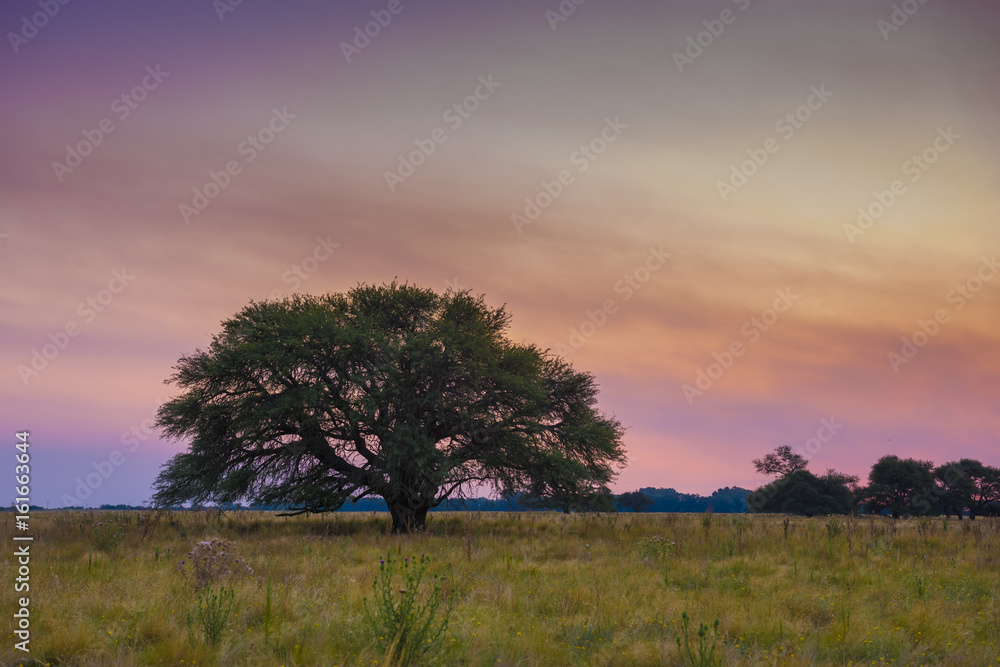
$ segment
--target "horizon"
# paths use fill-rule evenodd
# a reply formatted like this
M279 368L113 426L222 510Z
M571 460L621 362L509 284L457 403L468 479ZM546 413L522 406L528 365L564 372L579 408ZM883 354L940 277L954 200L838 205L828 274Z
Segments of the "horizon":
M383 1L349 7L304 0L280 6L222 1L163 7L110 0L96 5L17 1L0 8L6 50L0 64L5 89L0 224L3 429L32 433L32 504L54 506L84 483L91 493L79 504L142 504L160 468L186 444L161 439L153 426L156 408L176 392L164 383L180 358L208 345L224 321L251 303L296 293L323 294L396 279L436 290L469 289L511 313L510 339L550 349L597 378L600 408L623 422L629 462L611 489L616 493L653 486L708 496L719 478L751 491L769 481L751 463L783 444L805 454L816 475L830 468L866 479L873 463L889 454L943 463L967 457L1000 466L1000 279L1000 171L995 110L1000 107L1000 12L995 3L844 2L833 6L782 1L576 3Z

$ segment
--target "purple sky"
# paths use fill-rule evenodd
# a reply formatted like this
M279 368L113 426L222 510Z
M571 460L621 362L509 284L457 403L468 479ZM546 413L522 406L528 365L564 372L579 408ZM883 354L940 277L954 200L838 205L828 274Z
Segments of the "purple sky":
M999 465L1000 269L999 107L1000 11L995 2L913 3L728 0L709 3L588 1L562 17L559 2L270 2L247 0L220 15L223 0L164 3L10 1L0 7L2 105L0 175L0 347L6 365L0 389L0 425L13 445L15 430L31 431L33 503L45 505L123 503L146 501L159 467L185 445L160 440L148 421L174 389L163 384L177 358L207 344L221 322L250 302L296 291L316 294L399 278L432 288L469 287L513 313L512 337L558 350L601 383L601 406L624 422L630 461L614 490L660 485L703 494L725 485L758 486L751 462L781 444L807 449L815 472L831 467L863 476L886 453L944 461L970 456ZM380 17L376 36L344 47Z

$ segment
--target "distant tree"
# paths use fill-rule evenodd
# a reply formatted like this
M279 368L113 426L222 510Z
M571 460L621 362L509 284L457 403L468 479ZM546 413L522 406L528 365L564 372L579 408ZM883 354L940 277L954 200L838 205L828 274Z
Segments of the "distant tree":
M707 501L711 504L715 513L743 513L748 511L747 498L752 491L738 487L724 487L713 492Z
M850 482L858 478L831 471L821 477L816 476L807 470L799 469L789 473L751 493L747 499L750 511L757 512L798 514L806 516L844 514L852 512L855 506Z
M757 472L761 474L784 476L806 468L808 462L802 455L792 452L791 446L778 446L773 453L768 454L762 459L754 459L753 463Z
M703 496L696 494L682 494L671 488L642 487L638 490L648 496L653 503L649 510L653 512L704 512L711 504L714 512L722 513L747 512L746 498L752 491L736 487L727 487L716 490L709 496Z
M873 466L869 475L869 484L858 492L859 501L867 511L874 513L890 512L894 518L907 515L921 516L933 513L940 507L938 500L943 494L935 482L932 462L909 458L904 460L894 455L887 455L879 459Z
M394 282L385 286L360 286L342 294L291 297L252 304L226 322L207 348L181 358L171 379L180 392L159 409L157 423L169 437L190 439L190 449L167 462L155 483L157 505L246 502L285 506L291 513L335 511L346 502L373 496L386 500L394 534L424 529L427 512L447 499L487 486L571 503L606 486L626 460L620 422L596 409L597 387L593 376L540 348L508 339L510 315L466 291L443 293Z
M643 512L653 505L653 500L648 496L640 491L632 491L620 494L617 498L618 505L627 509L631 509L635 512Z
M556 492L541 496L528 492L517 499L519 505L528 509L557 510L566 514L573 512L611 512L615 510L614 497L606 486L599 485L588 489L575 489L570 492L562 493Z
M947 463L934 469L933 473L942 490L942 510L947 514L954 512L961 519L963 509L967 509L971 521L993 502L1000 502L1000 469L986 465L977 460L966 458Z

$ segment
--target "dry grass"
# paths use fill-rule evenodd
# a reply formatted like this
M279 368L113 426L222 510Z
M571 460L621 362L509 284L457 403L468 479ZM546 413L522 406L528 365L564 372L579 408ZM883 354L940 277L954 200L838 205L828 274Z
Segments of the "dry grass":
M440 663L478 665L681 665L675 641L683 610L691 616L693 628L720 618L718 655L725 665L1000 665L1000 519L969 521L861 519L790 519L775 516L697 515L432 514L425 534L399 538L386 535L388 517L356 514L281 518L265 513L177 513L155 521L147 513L57 512L32 515L32 661L6 648L1 664L96 665L382 665L364 624L362 598L370 593L382 555L431 555L431 573L444 576L444 594L458 595ZM189 641L186 619L197 597L177 567L199 542L223 538L254 573L236 584L236 606L218 647ZM92 527L100 521L122 527L126 535L118 542ZM3 579L13 582L15 563L5 558ZM12 522L2 522L2 540L11 545ZM267 581L272 589L270 617L266 611ZM12 638L13 622L7 613L7 636Z

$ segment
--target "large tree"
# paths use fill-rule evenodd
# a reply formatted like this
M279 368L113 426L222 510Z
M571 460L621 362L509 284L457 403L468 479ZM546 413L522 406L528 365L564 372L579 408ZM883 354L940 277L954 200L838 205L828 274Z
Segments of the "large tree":
M962 510L968 510L970 519L974 520L976 516L981 514L991 503L1000 501L1000 469L986 465L977 460L965 458L960 460L947 463L934 469L934 477L939 482L942 492L942 508L946 514L955 513L961 520Z
M855 508L852 486L858 478L830 470L821 478L804 469L797 469L758 489L747 497L748 508L752 512L777 513L788 513L808 516L840 514L850 514Z
M625 462L621 423L597 410L595 378L542 349L508 340L509 314L467 291L443 293L395 282L379 286L359 286L343 294L302 296L252 303L225 323L207 348L181 358L169 380L181 393L159 408L157 423L170 438L190 439L190 450L168 461L155 483L158 504L250 502L285 506L291 513L335 511L348 500L380 495L388 505L395 534L424 528L427 511L449 497L487 486L504 493L588 490L608 483Z
M870 470L868 486L859 491L859 501L871 513L891 512L892 516L897 518L902 515L911 515L918 516L930 514L939 508L939 499L942 495L941 489L934 483L933 462L909 458L902 459L894 455L887 455L879 459Z
M805 469L809 460L786 445L777 447L774 452L752 462L757 473L779 476L776 480L759 488L747 497L748 510L752 512L789 513L809 516L833 514L846 514L855 510L854 489L859 478L829 469L825 475L819 477Z

